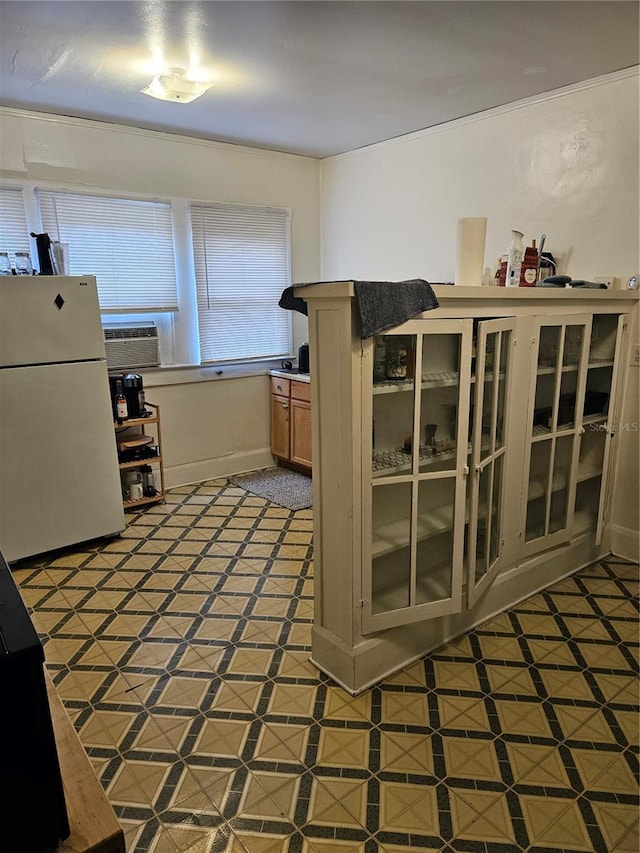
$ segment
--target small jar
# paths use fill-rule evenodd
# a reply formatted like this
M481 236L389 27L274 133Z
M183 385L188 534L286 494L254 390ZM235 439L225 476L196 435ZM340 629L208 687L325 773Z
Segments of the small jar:
M27 252L15 252L15 269L17 275L31 275L33 271L29 253Z
M0 275L12 275L11 261L7 252L0 252Z

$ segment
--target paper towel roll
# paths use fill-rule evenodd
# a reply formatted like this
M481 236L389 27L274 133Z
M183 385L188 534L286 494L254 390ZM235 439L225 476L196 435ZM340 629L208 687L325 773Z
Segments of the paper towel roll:
M482 286L487 217L470 217L458 219L457 227L456 272L454 284L468 286Z

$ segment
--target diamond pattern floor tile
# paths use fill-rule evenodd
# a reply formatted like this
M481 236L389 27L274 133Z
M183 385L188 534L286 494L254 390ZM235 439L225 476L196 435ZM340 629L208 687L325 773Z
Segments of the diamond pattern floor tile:
M313 610L312 512L289 512L234 487L223 478L170 491L166 503L129 516L129 526L120 539L63 552L15 567L15 574L45 645L47 664L98 775L125 830L128 853L408 853L414 851L517 853L524 851L638 851L638 647L637 566L614 558L600 561L447 644L356 698L316 671L309 659Z

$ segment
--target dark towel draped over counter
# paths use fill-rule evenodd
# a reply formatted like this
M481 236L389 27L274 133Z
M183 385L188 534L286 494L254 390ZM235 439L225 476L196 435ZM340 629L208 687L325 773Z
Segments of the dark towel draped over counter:
M430 284L422 279L416 279L397 282L375 281L354 281L361 326L360 333L361 339L365 339L392 327L396 326L421 313L439 307L438 301ZM279 302L279 307L308 315L305 299L294 296L293 289L308 286L313 283L295 285L284 290Z

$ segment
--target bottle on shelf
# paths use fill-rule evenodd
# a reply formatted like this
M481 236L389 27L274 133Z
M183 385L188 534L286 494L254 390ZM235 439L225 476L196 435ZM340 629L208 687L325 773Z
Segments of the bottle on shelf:
M508 250L508 254L505 287L519 287L524 250L522 241L524 234L516 230L512 230L512 239Z
M386 338L382 336L377 337L375 342L374 363L374 382L381 382L385 380L386 376Z
M153 471L150 465L143 465L140 469L142 480L143 493L144 497L154 497L157 495L157 491L155 487L155 483Z
M391 346L387 345L386 356L386 379L407 379L407 358L408 354L406 346L402 340L395 340Z
M119 379L116 385L115 404L116 402L116 413L118 421L123 421L128 419L128 410L127 401L123 391L122 383Z

